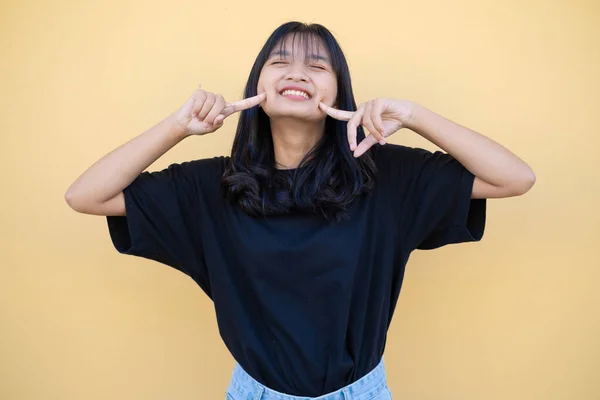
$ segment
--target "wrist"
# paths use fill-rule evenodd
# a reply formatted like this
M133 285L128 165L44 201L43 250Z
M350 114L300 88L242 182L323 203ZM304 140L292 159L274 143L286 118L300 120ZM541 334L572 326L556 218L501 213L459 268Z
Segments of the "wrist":
M405 108L405 114L403 118L403 123L406 128L413 130L417 129L418 125L419 118L422 111L422 107L416 103L411 101L406 101L404 108Z
M172 114L165 120L169 134L178 140L182 140L190 136L190 134L186 127L182 126L179 122L174 114Z

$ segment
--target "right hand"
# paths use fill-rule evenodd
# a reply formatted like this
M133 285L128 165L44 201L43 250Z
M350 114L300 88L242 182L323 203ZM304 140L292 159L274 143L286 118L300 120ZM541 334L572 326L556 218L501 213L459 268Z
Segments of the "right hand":
M266 93L262 93L256 96L241 100L234 103L227 103L221 94L214 94L203 90L199 87L192 95L184 105L173 114L173 118L185 131L187 135L202 135L213 132L220 128L223 124L224 119L236 112L251 108L260 104L266 99Z

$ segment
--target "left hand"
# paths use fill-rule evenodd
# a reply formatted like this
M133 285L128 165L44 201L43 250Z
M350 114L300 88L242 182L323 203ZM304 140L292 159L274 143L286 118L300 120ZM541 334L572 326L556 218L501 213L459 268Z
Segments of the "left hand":
M385 138L391 135L400 129L406 127L412 116L413 110L413 105L410 101L385 98L379 98L360 104L356 112L335 109L321 102L319 103L319 107L328 115L335 119L342 121L349 121L347 126L348 140L351 149L354 153L354 157L359 157L363 154L372 146L377 143L381 144L385 144ZM357 145L357 126L362 125L371 133Z

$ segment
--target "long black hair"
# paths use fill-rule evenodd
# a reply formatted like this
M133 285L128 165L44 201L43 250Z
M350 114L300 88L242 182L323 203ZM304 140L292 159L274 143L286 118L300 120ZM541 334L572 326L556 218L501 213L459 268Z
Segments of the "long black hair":
M349 217L348 209L354 199L372 189L377 169L369 151L359 158L355 158L350 150L347 138L347 123L327 116L324 136L303 159L297 169L286 171L276 170L270 119L261 107L255 107L243 111L240 116L230 158L225 170L222 180L226 198L237 203L245 213L255 216L279 215L288 213L295 209L308 210L321 215L330 221L337 221ZM355 111L357 107L354 98L347 61L338 43L330 31L320 24L306 24L298 22L288 22L277 28L268 39L255 60L245 88L244 98L255 96L261 71L275 46L283 46L288 35L298 36L307 45L321 39L329 53L333 69L336 75L338 88L336 106L342 110ZM364 130L360 126L356 134L358 142L364 138Z

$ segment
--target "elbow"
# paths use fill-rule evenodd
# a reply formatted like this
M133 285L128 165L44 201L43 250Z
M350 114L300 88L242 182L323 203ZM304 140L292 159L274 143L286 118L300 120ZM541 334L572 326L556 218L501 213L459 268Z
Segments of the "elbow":
M81 206L81 200L80 202L73 192L69 190L65 193L64 198L69 207L75 211L78 212L82 213L84 211L83 210Z
M512 196L518 196L526 194L534 185L536 181L536 176L533 170L529 166L526 171L525 171L516 179L512 186Z
M67 191L64 196L64 199L69 206L71 208L75 210L76 210L76 203L73 194L69 191Z
M528 192L534 185L536 181L536 177L532 169L528 167L517 173L506 174L504 177L504 182L501 184L494 184L479 178L474 182L472 197L475 198L506 198L520 196Z

